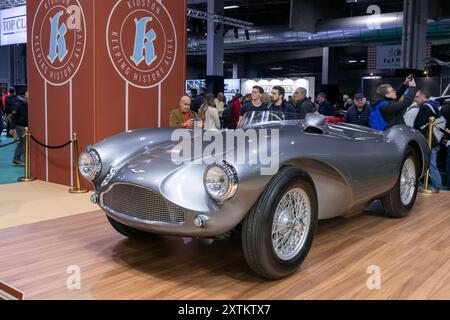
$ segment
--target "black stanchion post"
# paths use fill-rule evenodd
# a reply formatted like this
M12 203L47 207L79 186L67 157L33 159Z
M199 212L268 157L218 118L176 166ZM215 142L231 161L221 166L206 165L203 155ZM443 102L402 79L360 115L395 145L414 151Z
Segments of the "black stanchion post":
M69 189L69 193L78 194L86 193L89 191L85 189L81 189L80 176L80 174L78 164L78 159L79 155L78 152L78 148L77 133L73 133L73 142L74 154L75 162L74 160L75 165L76 175L76 187L74 188Z
M30 164L30 154L29 150L30 142L29 144L30 139L30 135L28 126L25 129L25 136L20 138L25 138L25 162L24 166L25 176L23 177L18 178L19 183L20 182L29 182L37 180L33 177L30 177L29 173L30 169L29 170Z

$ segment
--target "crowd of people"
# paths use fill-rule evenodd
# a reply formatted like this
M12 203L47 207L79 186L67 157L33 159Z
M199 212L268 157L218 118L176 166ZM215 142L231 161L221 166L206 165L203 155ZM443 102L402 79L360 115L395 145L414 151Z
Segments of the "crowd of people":
M442 107L434 100L430 99L430 93L426 90L417 88L416 80L410 74L396 91L391 84L383 84L378 87L370 105L363 93L356 93L352 99L348 96L343 97L342 108L338 109L329 102L325 93L321 92L317 94L314 100L308 98L306 89L301 87L296 89L292 96L286 97L285 89L281 86L274 86L269 96L261 86L254 86L251 93L243 96L239 92L226 102L223 93L219 93L216 97L205 89L201 87L199 95L194 88L189 96L183 96L180 100L179 107L170 113L170 128L201 128L205 130L236 129L240 120L245 114L257 111L277 111L284 115L284 120L297 119L304 119L308 113L318 113L324 115L331 123L344 122L368 127L382 131L386 130L398 124L406 124L420 131L424 136L428 137L428 123L431 116L443 120L436 130L441 132L434 135L431 157L430 174L432 184L435 189L448 190L450 186L450 152L447 152L447 186L444 186L437 164L437 156L440 149L445 149L450 143L450 102Z
M11 165L16 166L24 166L24 158L25 148L23 139L19 139L24 136L26 127L28 127L28 91L22 96L17 95L15 88L11 87L8 91L2 98L0 104L0 114L6 121L6 136L11 138L18 139ZM0 121L0 133L4 132L3 121Z
M322 92L318 93L314 100L308 98L306 89L301 87L296 89L292 96L286 97L285 89L281 86L273 86L270 96L261 86L254 86L251 93L244 96L237 92L230 101L225 101L225 95L221 92L216 95L207 92L206 88L201 88L199 94L196 89L192 89L190 96L183 96L179 102L179 107L170 113L169 124L171 128L200 128L206 130L236 129L241 119L248 113L256 111L275 111L284 115L286 120L305 118L308 113L318 113L330 118L330 122L344 122L364 126L383 131L388 129L398 124L405 124L419 130L424 136L428 137L430 117L436 117L438 124L433 135L430 170L431 181L434 188L443 190L450 189L450 152L447 152L447 186L444 186L437 164L437 158L440 149L450 148L450 101L442 106L436 101L431 99L429 91L422 89L418 89L412 74L405 79L403 84L396 90L389 84L379 85L370 105L363 93L356 93L352 99L347 96L343 97L344 113L328 102L326 94ZM0 101L0 110L2 117L6 119L6 133L8 137L19 138L23 136L28 123L28 91L22 96L18 96L14 88L10 88ZM19 140L11 164L15 166L24 166L24 140ZM4 132L3 121L0 121L0 132Z

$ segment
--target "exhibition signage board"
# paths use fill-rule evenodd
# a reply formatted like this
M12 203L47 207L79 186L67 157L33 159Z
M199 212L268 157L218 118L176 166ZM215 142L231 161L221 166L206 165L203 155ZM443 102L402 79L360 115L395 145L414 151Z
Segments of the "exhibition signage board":
M107 137L129 130L144 128L167 127L170 110L177 108L180 96L184 94L185 73L186 1L152 0L141 1L129 0L41 0L27 2L28 20L28 52L30 104L30 129L33 136L48 145L59 145L69 140L77 132L80 150ZM54 150L47 150L32 144L31 153L32 173L42 180L73 186L74 173L73 152L70 147Z
M376 49L376 69L382 70L385 69L397 69L401 68L401 64L402 52L401 45L391 45L389 46L378 46Z
M225 79L224 82L224 95L227 101L232 100L233 96L240 92L241 88L241 80L239 79ZM192 89L197 89L198 92L201 87L206 87L206 80L204 79L189 79L191 80L186 80L186 94L190 96L191 90Z
M298 87L304 87L307 91L307 96L314 96L315 92L315 77L304 77L306 78L292 79L248 79L242 80L241 85L241 93L244 95L252 92L252 87L256 85L261 86L265 92L270 94L273 87L276 86L282 86L285 90L286 99L293 94Z
M27 43L27 23L26 6L21 6L13 8L0 11L0 26L1 30L0 39L0 45L10 45L23 43Z
M225 79L224 84L224 93L226 100L227 101L231 100L235 94L242 92L241 91L241 80L239 79Z

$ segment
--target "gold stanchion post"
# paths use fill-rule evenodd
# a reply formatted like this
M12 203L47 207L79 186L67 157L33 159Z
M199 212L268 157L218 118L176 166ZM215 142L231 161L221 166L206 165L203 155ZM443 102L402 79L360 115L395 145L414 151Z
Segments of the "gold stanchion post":
M25 157L24 170L25 176L23 177L18 178L19 183L20 182L29 182L37 180L33 177L29 176L30 157L30 153L29 149L30 145L29 140L30 142L30 136L29 129L27 126L25 129L25 136L21 138L25 138Z
M80 174L78 164L78 156L79 158L78 149L78 145L77 134L73 132L73 139L72 143L73 143L74 154L75 162L74 160L75 165L76 175L76 187L69 190L69 193L76 194L81 194L89 192L87 191L89 190L81 189L80 178Z
M428 166L424 182L424 186L422 190L421 188L419 191L421 193L430 195L439 193L439 189L429 189L429 172L430 170ZM435 117L430 117L429 120L429 124L428 143L431 151L432 147L433 131L436 119Z

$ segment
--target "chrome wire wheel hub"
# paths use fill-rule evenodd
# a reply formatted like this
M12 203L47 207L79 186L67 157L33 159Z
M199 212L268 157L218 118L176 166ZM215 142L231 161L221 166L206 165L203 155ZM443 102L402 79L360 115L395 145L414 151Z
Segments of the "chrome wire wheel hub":
M311 206L309 198L306 192L303 189L295 188L288 191L281 199L277 206L274 216L272 227L272 243L275 254L282 260L286 261L295 257L301 250L305 242L309 228L311 219Z
M416 186L416 170L414 162L410 157L404 162L403 166L400 179L400 196L402 204L406 206L409 205L414 195L415 190Z

